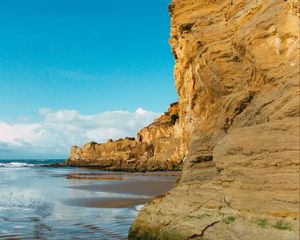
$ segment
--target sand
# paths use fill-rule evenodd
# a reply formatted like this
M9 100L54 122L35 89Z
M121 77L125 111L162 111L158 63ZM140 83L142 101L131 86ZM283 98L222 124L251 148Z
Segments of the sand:
M132 180L125 180L123 181L118 181L106 184L95 184L75 186L71 186L70 188L74 188L76 189L94 191L103 192L116 193L125 194L129 194L145 196L152 196L152 197L163 194L172 188L175 187L175 181L167 180L158 181L152 180L154 181L148 180L140 180L136 181Z
M65 201L64 203L68 205L80 207L103 208L132 208L138 205L145 204L155 197L163 194L175 187L176 181L176 174L173 175L160 173L159 175L139 174L137 175L128 173L112 175L108 173L109 174L98 173L100 174L91 174L84 176L82 174L78 176L75 174L72 175L72 179L92 179L97 181L90 184L85 183L73 186L69 186L69 188L86 191L91 191L109 193L117 194L117 197L96 197L90 198L86 197L78 198L73 198ZM70 174L66 178L70 179Z
M150 198L120 198L112 197L110 198L79 198L66 201L65 203L72 206L82 207L99 208L132 208L138 205L141 205L146 203L150 201L152 199Z

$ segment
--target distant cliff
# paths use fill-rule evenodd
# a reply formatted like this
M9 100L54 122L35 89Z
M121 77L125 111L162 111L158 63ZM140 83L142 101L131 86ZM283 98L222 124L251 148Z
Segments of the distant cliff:
M175 60L175 83L179 98L179 116L178 131L180 135L180 153L185 156L182 176L178 186L163 197L158 197L144 207L137 217L130 230L129 239L220 239L224 240L241 239L245 240L264 239L299 239L299 2L295 0L173 0L169 7L171 15L171 35L170 42Z
M126 138L115 141L111 140L104 144L100 144L92 142L85 145L82 148L75 146L71 148L69 160L67 162L68 165L75 166L82 166L97 167L102 169L111 170L142 171L173 170L180 170L182 166L182 157L179 150L180 148L180 142L178 130L178 104L176 103L171 104L167 112L157 119L150 125L141 130L137 135L137 138Z

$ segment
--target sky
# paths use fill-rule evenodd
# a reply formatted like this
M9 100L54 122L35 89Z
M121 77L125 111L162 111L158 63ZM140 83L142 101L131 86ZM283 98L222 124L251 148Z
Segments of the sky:
M134 136L140 128L150 123L164 111L171 102L178 101L173 79L173 68L174 62L168 42L170 27L170 21L167 7L170 0L156 0L152 1L136 0L125 1L121 0L108 1L96 0L0 0L0 159L35 158L67 158L70 145L81 145L89 141L104 142L109 138L116 139L127 136Z

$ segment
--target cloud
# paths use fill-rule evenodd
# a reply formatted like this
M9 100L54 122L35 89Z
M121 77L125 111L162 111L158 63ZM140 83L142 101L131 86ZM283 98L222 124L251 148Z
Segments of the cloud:
M90 115L86 115L74 110L63 110L55 111L51 109L41 108L38 112L42 121L31 123L19 121L14 123L0 122L0 158L16 157L41 157L45 158L60 157L67 157L69 149L72 145L77 145L81 146L85 143L92 141L101 142L106 142L108 138L116 139L128 136L135 136L140 129L149 124L161 114L156 113L139 108L134 112L122 111L111 111Z

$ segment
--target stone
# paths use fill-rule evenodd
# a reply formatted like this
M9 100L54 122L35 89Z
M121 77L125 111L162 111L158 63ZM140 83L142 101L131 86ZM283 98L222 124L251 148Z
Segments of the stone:
M70 156L67 162L67 165L72 166L82 166L99 168L105 170L139 171L180 170L182 166L182 157L179 151L180 147L179 146L180 142L179 135L177 131L178 125L178 103L170 104L168 111L148 126L144 128L138 133L136 138L132 138L128 137L114 141L110 138L105 144L99 144L94 142L86 144L82 147L73 146L70 151Z
M299 121L299 2L295 0L256 0L173 0L169 7L171 15L171 35L170 42L176 63L174 68L175 84L179 99L179 121L177 126L180 137L179 152L184 158L182 175L178 185L168 193L155 199L144 207L135 220L129 232L129 239L221 239L225 240L238 239L248 240L261 239L299 239Z

